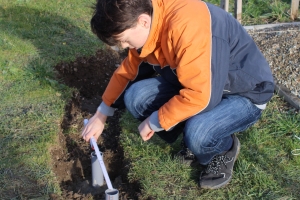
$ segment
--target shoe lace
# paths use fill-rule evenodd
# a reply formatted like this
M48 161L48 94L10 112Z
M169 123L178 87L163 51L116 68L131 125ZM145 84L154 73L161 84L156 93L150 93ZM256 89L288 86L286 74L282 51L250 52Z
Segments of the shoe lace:
M231 158L230 158L226 155L219 155L215 156L212 160L207 166L205 170L205 171L208 175L209 173L218 174L222 164L227 168L226 162L227 163L229 162L233 159Z

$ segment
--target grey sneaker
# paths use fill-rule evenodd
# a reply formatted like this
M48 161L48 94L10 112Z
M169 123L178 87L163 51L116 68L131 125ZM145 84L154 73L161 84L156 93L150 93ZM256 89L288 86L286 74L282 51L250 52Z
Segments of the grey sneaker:
M240 149L240 143L238 139L235 135L232 136L233 140L233 144L230 150L222 154L215 156L208 165L207 165L205 170L201 172L200 177L199 184L201 188L210 189L217 189L228 184L232 177L234 163L238 156Z
M192 151L187 148L185 144L183 138L181 142L182 150L179 151L175 156L175 157L179 159L180 163L185 164L190 166L196 163L197 160L195 156L192 152Z

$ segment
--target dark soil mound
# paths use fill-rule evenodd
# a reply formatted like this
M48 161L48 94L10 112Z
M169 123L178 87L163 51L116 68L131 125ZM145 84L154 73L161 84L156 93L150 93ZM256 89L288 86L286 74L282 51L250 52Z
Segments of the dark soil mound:
M82 140L81 133L84 118L90 118L95 112L101 101L101 97L112 74L117 67L121 62L126 52L117 53L108 47L106 49L98 51L95 56L87 58L81 57L70 63L60 63L55 67L58 73L57 77L65 84L72 88L76 88L78 92L74 92L73 97L66 107L65 116L62 125L62 134L60 132L58 144L52 151L53 165L53 169L61 186L63 199L105 199L104 191L108 188L105 184L99 189L93 188L91 184L91 160L90 155L92 151L89 144ZM122 111L117 111L113 117L109 117L107 122L108 124L98 141L99 148L104 154L104 160L109 176L114 187L119 190L120 199L137 199L139 195L139 186L135 183L128 183L126 177L127 171L126 164L123 157L123 151L119 144L119 137L120 133L119 120ZM52 194L50 199L59 199L58 195Z

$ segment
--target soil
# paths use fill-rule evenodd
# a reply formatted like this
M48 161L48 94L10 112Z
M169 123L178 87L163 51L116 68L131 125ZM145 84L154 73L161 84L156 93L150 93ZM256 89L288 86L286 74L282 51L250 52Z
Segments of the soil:
M83 126L83 119L91 117L95 112L101 101L101 96L105 89L110 77L127 53L124 51L119 52L113 51L108 46L105 50L99 50L93 57L81 57L70 63L61 63L56 66L57 74L58 79L68 86L76 89L71 100L66 107L64 120L61 126L62 131L59 135L59 140L56 147L52 149L53 169L60 184L62 192L62 198L55 194L51 194L49 199L105 199L104 191L108 188L104 184L100 189L96 189L91 186L91 149L88 143L84 142L81 138L81 130ZM295 79L299 78L299 40L299 27L292 27L294 31L281 31L277 28L267 33L260 33L251 32L252 36L267 59L270 63L275 80L290 80L295 82ZM121 130L119 124L119 118L123 111L119 109L114 116L108 118L108 128L105 129L98 141L99 149L104 153L104 161L110 178L114 187L119 190L119 195L120 199L139 199L140 193L140 186L135 182L130 182L126 179L128 170L126 160L124 160L122 147L120 146L119 137ZM287 54L294 63L289 65L289 73L283 73L286 63L280 61L279 55ZM297 91L295 95L298 95L298 88L289 88L290 90ZM287 30L285 26L283 30ZM281 70L277 69L281 66Z
M93 57L79 57L74 62L68 63L60 63L55 68L57 72L57 78L62 82L72 88L76 88L72 98L65 108L65 115L61 125L62 131L59 136L56 146L52 148L51 154L52 156L52 163L53 170L61 187L62 193L61 197L56 194L51 194L49 199L78 199L82 200L89 199L105 199L105 192L107 185L105 184L99 188L94 188L91 183L92 176L91 167L91 151L90 144L81 139L81 131L83 127L83 119L92 117L101 102L101 97L112 74L127 53L125 50L118 53L107 46L104 50L99 50ZM108 118L107 122L108 126L104 130L97 142L100 150L103 154L104 162L111 181L114 188L118 189L120 199L138 199L140 191L138 183L129 183L126 177L127 173L126 162L123 156L123 150L119 143L120 128L119 124L119 120L122 110L117 110L114 116Z

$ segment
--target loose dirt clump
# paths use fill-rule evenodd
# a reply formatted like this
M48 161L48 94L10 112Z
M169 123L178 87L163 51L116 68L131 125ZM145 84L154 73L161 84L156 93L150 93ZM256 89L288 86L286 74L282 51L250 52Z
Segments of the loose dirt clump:
M112 74L127 53L124 50L119 53L107 47L97 52L95 56L89 57L79 57L74 62L68 63L60 63L55 68L58 72L57 77L60 81L72 88L76 88L72 98L65 108L65 115L61 126L62 130L57 141L57 146L52 149L53 170L60 184L62 192L61 198L56 194L50 194L50 199L105 199L105 191L108 187L104 184L100 189L95 189L91 184L91 152L90 144L81 139L81 131L83 127L83 119L92 117L101 102L101 96L105 89ZM139 195L139 187L137 183L128 183L126 176L127 172L126 161L124 161L123 152L122 148L119 143L120 128L119 124L119 120L122 111L120 110L115 112L114 116L108 118L107 125L98 141L99 150L104 153L104 160L109 176L114 187L119 190L119 195L120 199L137 199Z

